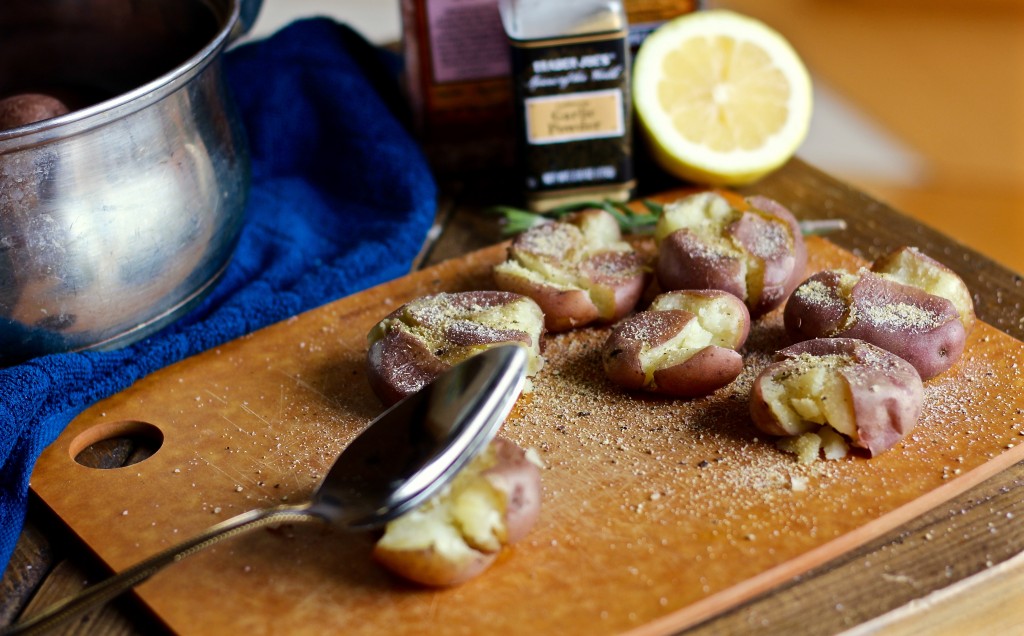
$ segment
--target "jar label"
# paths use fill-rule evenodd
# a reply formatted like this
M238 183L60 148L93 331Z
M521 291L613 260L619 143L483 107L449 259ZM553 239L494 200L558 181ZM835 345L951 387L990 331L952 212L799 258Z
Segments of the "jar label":
M622 92L617 89L574 94L546 96L527 99L525 105L526 135L528 144L538 145L599 138L620 137L624 134Z
M503 76L509 74L509 58L496 0L427 0L426 6L431 46L433 52L432 67L434 78L439 83L463 82Z
M529 41L512 40L513 81L517 96L516 105L520 131L520 153L527 192L547 193L554 190L622 185L631 189L633 181L631 153L631 109L629 87L629 55L626 42L626 30L612 32Z

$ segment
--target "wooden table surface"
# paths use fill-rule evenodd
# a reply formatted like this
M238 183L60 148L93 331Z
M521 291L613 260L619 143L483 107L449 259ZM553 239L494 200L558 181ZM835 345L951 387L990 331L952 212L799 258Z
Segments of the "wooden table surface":
M750 633L829 634L850 630L854 633L938 633L942 626L951 633L1024 626L1024 611L1014 596L1024 577L1024 538L1024 498L1016 488L1024 479L1024 463L1014 466L891 533L743 605L689 630L688 634ZM913 244L956 269L974 292L978 317L1015 338L1024 340L1024 278L796 159L743 193L768 195L789 206L800 219L838 218L847 220L849 229L829 239L869 260L897 245ZM22 611L35 612L105 575L84 548L58 523L39 501L33 500L24 532L0 584L0 625L10 624ZM417 268L433 264L501 240L495 219L481 213L486 207L515 199L507 184L481 179L443 184L436 227L417 260ZM158 634L164 629L128 596L60 628L60 634ZM145 456L146 450L125 442L97 452L96 465L124 465ZM651 192L679 186L653 177L643 184Z

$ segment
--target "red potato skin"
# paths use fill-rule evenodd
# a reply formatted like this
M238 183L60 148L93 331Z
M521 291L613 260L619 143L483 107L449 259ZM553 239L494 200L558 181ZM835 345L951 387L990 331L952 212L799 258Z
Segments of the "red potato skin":
M743 201L750 208L724 230L746 254L742 256L725 254L707 246L701 238L689 229L678 230L661 240L656 267L656 275L660 285L667 290L692 289L720 289L745 300L752 317L758 317L781 305L806 274L807 254L801 231L795 217L782 205L766 197L754 196ZM760 289L749 289L744 273L743 262L750 259L761 261L763 268L763 279L758 283Z
M420 323L428 322L434 317L428 312L419 313L407 304L393 311L377 325L390 323L382 337L371 342L367 352L366 375L371 388L384 405L391 405L412 394L436 378L453 364L444 360L451 347L485 347L516 342L531 346L534 338L527 332L513 329L499 329L485 328L471 320L456 320L445 326L441 338L442 342L432 343L425 342L405 329L401 320L410 320ZM445 295L447 300L455 308L468 309L475 307L491 308L518 302L523 296L505 291L472 291Z
M12 129L59 116L69 112L68 106L56 98L45 94L27 93L10 96L0 100L0 130Z
M788 209L775 201L762 196L754 196L746 200L751 207L771 215L776 220L770 221L760 216L747 213L730 229L737 241L764 264L762 287L757 299L747 299L752 316L760 316L783 304L806 274L807 262L806 248L798 222ZM780 219L785 225L785 231L777 224ZM772 236L775 240L765 241L765 236Z
M819 338L798 343L778 352L774 363L759 374L752 387L751 416L758 429L771 435L787 435L787 431L780 427L763 396L763 384L773 375L804 354L818 357L836 355L849 356L852 360L851 365L838 371L848 388L857 428L858 440L852 440L853 445L864 449L873 457L889 449L909 434L916 424L921 414L924 390L920 376L910 363L883 349L860 340L848 338Z
M790 436L789 432L781 426L772 411L764 395L763 384L766 380L761 379L770 377L770 373L780 369L780 363L776 362L766 368L759 374L751 388L750 413L752 421L757 429L769 435L781 437Z
M678 397L695 397L706 395L731 382L742 372L744 358L736 351L713 345L705 347L680 364L657 370L653 374L654 386L646 386L646 375L640 363L640 354L644 349L659 346L676 335L692 320L697 320L697 316L687 311L675 309L671 310L640 312L617 326L610 335L602 350L602 359L607 378L628 390L648 390Z
M502 546L510 545L524 538L531 531L540 515L542 488L539 468L529 461L524 450L511 441L500 437L493 440L496 464L479 474L494 488L505 495L506 503L504 515L506 535L502 540ZM461 584L479 575L489 568L498 557L500 551L491 551L472 544L468 553L457 560L432 548L413 550L398 550L385 548L376 544L373 553L374 559L389 570L413 582L432 587L448 587Z
M741 299L734 295L725 291L717 289L697 289L695 290L679 290L662 294L658 298L675 294L684 294L691 309L700 303L721 302L728 303L732 306L732 310L740 317L740 328L736 333L732 342L728 343L730 348L737 349L743 346L749 336L751 323L749 310ZM689 311L684 305L679 308Z
M865 270L861 271L847 301L839 291L839 272L826 270L810 277L802 286L817 281L830 293L826 302L810 300L798 291L791 296L784 311L784 323L789 334L796 340L812 338L856 338L878 346L899 356L912 364L925 381L948 370L962 355L966 342L966 332L956 309L949 300L928 293L918 288L902 284ZM898 304L910 305L934 317L930 325L916 326L871 319L874 309L893 306ZM851 311L858 318L848 326L844 326Z
M570 290L560 289L550 285L539 284L518 276L506 275L500 270L495 270L494 277L496 285L504 290L530 297L540 306L544 314L545 330L554 333L566 331L598 321L600 317L600 312L585 290Z
M614 294L614 305L612 314L600 315L597 321L603 324L616 322L634 310L649 282L645 259L638 253L608 251L597 254L581 263L579 271L595 285L611 289Z
M518 295L502 291L487 291L471 291L452 293L447 294L448 300L453 307L467 310L478 306L487 309L503 306L514 302L518 300ZM392 315L402 311L402 307L398 309ZM420 317L414 310L413 313Z
M445 341L450 345L467 347L511 343L521 343L527 345L532 345L532 337L525 332L513 329L497 330L482 327L470 320L464 320L451 324L444 332Z
M739 257L722 254L713 250L707 249L703 240L690 230L682 229L669 234L660 244L656 264L656 276L661 287L666 290L681 290L714 289L725 291L742 299L746 298L746 287L742 262Z
M372 555L375 560L389 570L410 581L431 587L450 587L462 584L486 571L498 559L498 553L485 553L474 550L461 560L453 560L432 547L421 550L410 551L385 549L375 546Z
M698 397L709 394L733 381L743 371L743 358L737 351L715 346L708 346L699 351L682 364L655 371L653 377L659 393L685 398Z
M391 405L414 393L437 377L448 368L421 340L401 329L391 329L379 340L370 345L367 356L367 378L372 390L385 405Z
M497 463L482 473L494 488L504 494L506 498L505 520L507 533L505 539L506 545L514 544L525 537L535 525L540 515L542 491L540 471L537 466L530 462L524 450L513 442L499 437L494 440Z
M670 339L683 329L688 322L697 319L692 313L680 310L649 312L640 312L615 327L603 346L602 359L606 375L615 383L629 390L640 390L645 388L646 375L640 363L640 354L645 348L658 346Z
M871 267L872 271L879 273L886 273L898 268L898 262L909 252L909 258L924 264L935 270L944 272L948 275L959 279L959 275L943 263L910 246L902 246L882 256L874 261ZM963 313L959 315L966 334L970 334L976 322L976 315L972 299L966 285L963 283L963 297L962 301Z
M560 267L586 280L590 286L604 288L612 293L614 300L612 311L604 311L593 301L586 285L581 284L579 289L570 289L522 277L498 268L494 270L495 285L500 289L530 297L541 307L545 317L545 329L550 332L561 332L592 324L609 324L617 321L633 310L649 283L650 275L645 257L637 253L612 250L599 251L579 261L578 251L584 248L581 234L572 225L585 225L590 217L608 214L595 209L583 211L567 217L564 221L541 225L519 235L511 241L508 252L508 260L519 261L518 255L529 254L535 259Z
M849 311L849 305L841 293L842 270L824 270L814 274L801 283L787 301L783 316L786 329L791 338L798 341L821 337L836 337ZM809 288L816 283L820 283L817 287L823 294L813 296L802 294L801 288Z

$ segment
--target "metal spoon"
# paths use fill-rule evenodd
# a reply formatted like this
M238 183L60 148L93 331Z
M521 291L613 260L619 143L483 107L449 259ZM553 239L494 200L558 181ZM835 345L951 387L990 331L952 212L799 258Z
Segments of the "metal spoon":
M307 503L248 511L214 526L195 537L147 559L22 622L0 631L4 635L39 633L72 616L109 601L165 567L229 537L271 524L326 521L350 531L376 528L422 504L446 485L465 465L491 441L514 404L525 382L526 352L521 346L507 345L487 350L450 369L429 385L390 408L370 423L343 451Z

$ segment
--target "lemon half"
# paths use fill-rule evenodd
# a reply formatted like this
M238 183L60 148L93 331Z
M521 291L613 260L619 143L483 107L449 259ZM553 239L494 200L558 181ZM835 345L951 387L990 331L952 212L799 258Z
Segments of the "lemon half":
M686 14L661 26L642 43L634 63L633 90L637 117L656 161L667 171L689 181L714 185L741 185L753 182L782 165L795 153L808 132L812 109L812 88L809 73L794 49L779 33L756 19L725 10L707 10Z

